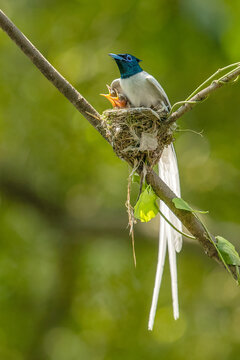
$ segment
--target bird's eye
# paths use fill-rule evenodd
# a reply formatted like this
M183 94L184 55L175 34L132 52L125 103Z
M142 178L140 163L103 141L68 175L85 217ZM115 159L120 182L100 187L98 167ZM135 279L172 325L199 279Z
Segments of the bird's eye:
M130 61L132 60L132 57L129 55L127 55L127 60Z

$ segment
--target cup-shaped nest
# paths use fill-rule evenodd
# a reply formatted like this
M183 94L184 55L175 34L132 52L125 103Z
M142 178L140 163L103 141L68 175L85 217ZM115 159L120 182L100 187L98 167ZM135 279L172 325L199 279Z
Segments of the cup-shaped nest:
M152 167L159 161L164 147L168 146L173 140L173 130L166 121L166 113L164 114L157 113L149 108L131 108L127 109L107 110L102 114L102 125L106 131L106 135L109 141L118 157L127 161L132 165L138 166L144 163L148 166Z

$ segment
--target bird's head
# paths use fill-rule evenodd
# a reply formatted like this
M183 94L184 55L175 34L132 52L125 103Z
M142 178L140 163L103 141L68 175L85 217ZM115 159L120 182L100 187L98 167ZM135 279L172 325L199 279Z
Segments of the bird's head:
M128 54L116 54L110 53L109 55L115 60L118 66L121 76L121 78L127 78L140 72L143 71L140 66L139 63L141 60L132 55Z

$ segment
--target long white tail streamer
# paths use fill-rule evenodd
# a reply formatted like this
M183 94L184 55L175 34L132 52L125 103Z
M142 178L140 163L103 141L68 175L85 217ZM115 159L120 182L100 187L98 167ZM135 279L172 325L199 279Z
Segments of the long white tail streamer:
M148 328L151 331L153 328L157 305L166 255L166 249L168 244L168 249L170 269L173 306L173 314L175 319L179 318L178 290L177 281L177 273L176 252L180 252L182 245L182 236L177 232L160 216L159 245L158 260L152 302L149 319ZM159 175L164 182L174 191L177 196L181 197L179 175L175 150L172 144L165 148L159 162ZM164 202L160 201L160 210L170 221L176 227L182 232L182 224L165 204Z

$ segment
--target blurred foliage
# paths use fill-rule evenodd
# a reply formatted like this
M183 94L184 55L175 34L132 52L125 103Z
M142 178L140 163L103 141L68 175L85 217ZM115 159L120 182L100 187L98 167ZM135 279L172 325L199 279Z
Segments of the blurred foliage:
M0 176L22 184L41 199L65 210L78 225L78 230L68 231L58 215L53 222L51 214L29 198L20 197L11 189L2 188L0 202L0 360L75 360L166 359L183 360L237 359L239 355L239 327L240 317L239 290L227 273L204 255L198 246L186 242L178 258L180 303L180 318L176 323L172 316L169 273L166 266L154 331L149 334L147 326L157 259L157 222L137 226L136 240L137 268L134 269L130 242L126 228L127 218L125 207L128 167L114 155L109 146L75 109L39 72L4 33L0 33ZM117 2L106 0L0 0L1 7L47 58L100 112L110 105L98 94L106 90L105 85L118 76L117 67L107 54L111 52L129 52L144 60L143 67L160 81L173 103L184 99L206 78L218 68L239 61L240 2L223 0L124 0ZM180 120L181 129L204 130L204 137L186 131L177 133L176 148L180 168L183 198L196 208L209 210L209 215L204 215L212 232L227 238L239 248L240 161L239 140L240 84L236 83L223 88Z

